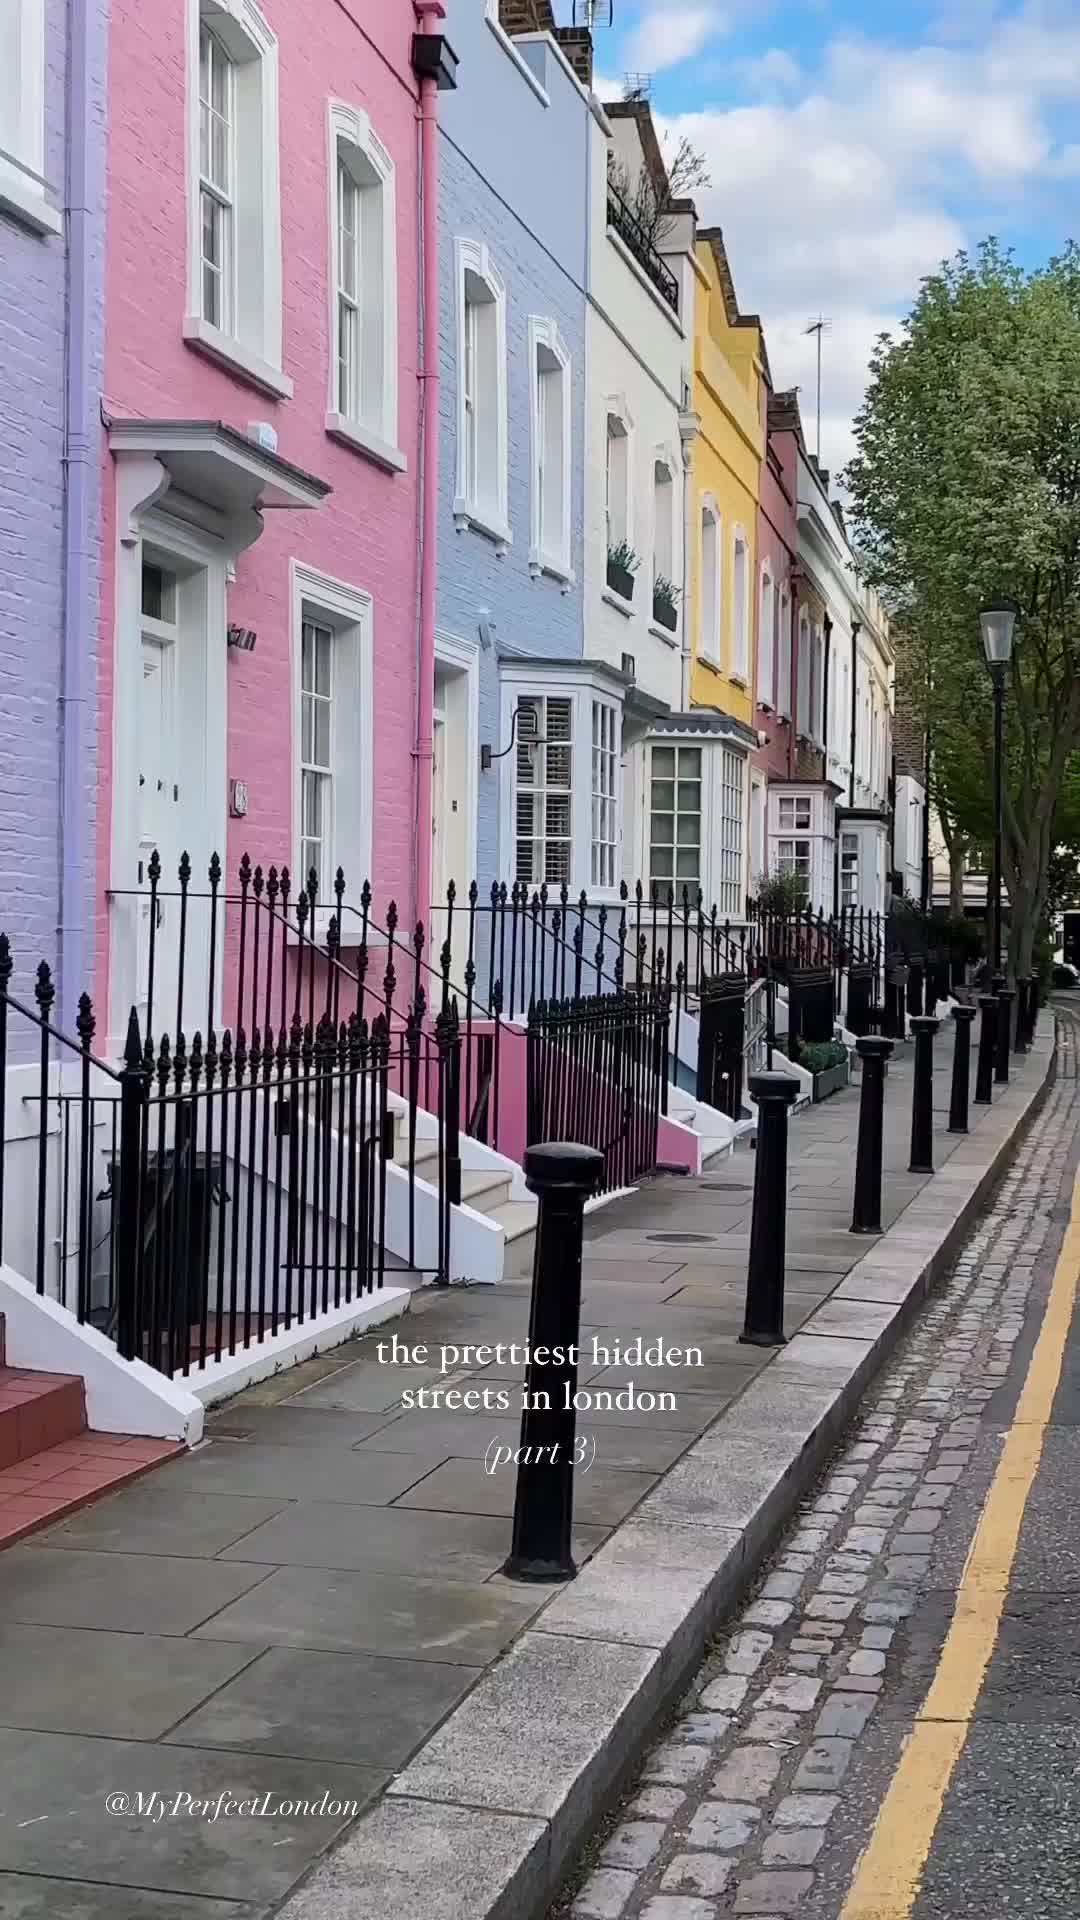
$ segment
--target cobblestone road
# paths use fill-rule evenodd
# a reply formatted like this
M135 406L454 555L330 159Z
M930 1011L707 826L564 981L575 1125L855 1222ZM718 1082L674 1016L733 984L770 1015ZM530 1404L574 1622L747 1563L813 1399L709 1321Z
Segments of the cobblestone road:
M717 1643L664 1737L650 1753L636 1785L549 1912L555 1920L716 1920L730 1913L766 1920L837 1920L946 1638L964 1566L1040 1325L1073 1189L1080 1113L1076 1022L1068 1011L1061 1016L1057 1081L989 1210L897 1356L870 1391L857 1424L765 1571L750 1601ZM1028 1650L1071 1699L1063 1734L1021 1764L1055 1771L1042 1799L1032 1778L1028 1850L1002 1843L1010 1785L1016 1795L1018 1756L1007 1744L1026 1672L1003 1632L980 1705L995 1729L980 1761L974 1734L954 1778L917 1903L881 1909L883 1920L912 1910L916 1920L1023 1914L1049 1920L1080 1913L1080 1869L1074 1847L1049 1833L1058 1774L1067 1781L1075 1822L1080 1753L1076 1628L1070 1618L1080 1594L1080 1531L1072 1453L1073 1498L1063 1488L1071 1574L1067 1646ZM1074 1325L1070 1349L1073 1376L1080 1380L1080 1335ZM1047 1833L1038 1837L1039 1806L1046 1808ZM980 1791L990 1831L980 1835Z

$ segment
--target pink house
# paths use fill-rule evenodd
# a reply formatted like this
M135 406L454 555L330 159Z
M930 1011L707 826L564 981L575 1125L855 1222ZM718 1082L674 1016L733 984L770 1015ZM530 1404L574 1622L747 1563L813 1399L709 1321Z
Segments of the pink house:
M182 853L192 862L185 1003L206 1008L214 941L206 939L208 866L219 853L231 891L242 855L300 876L316 870L321 916L328 916L336 867L344 867L353 899L370 876L378 916L393 896L408 927L427 888L416 867L431 824L418 663L433 647L433 547L423 554L420 269L422 230L418 118L433 118L435 81L415 77L413 33L437 24L440 0L421 11L405 0L369 0L318 8L318 28L294 0L178 0L164 8L114 0L110 22L103 599L99 706L101 769L97 998L115 1038L132 1004L143 1013L148 989L147 874L155 851L163 869L154 943L157 1005L175 1003L180 902L171 897Z
M785 405L793 396L774 396L767 380L762 380L762 402L767 414L766 458L761 470L761 495L758 512L757 541L761 577L755 723L765 742L751 756L751 888L768 868L767 813L767 784L790 778L796 773L797 648L793 643L796 595L795 571L798 557L796 435Z

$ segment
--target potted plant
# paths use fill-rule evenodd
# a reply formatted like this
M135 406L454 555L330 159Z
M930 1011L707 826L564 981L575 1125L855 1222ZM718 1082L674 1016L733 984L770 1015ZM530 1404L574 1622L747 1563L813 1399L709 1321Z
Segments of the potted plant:
M670 632L676 631L678 622L678 604L682 591L663 575L657 575L653 587L653 615L656 622Z
M608 549L607 562L607 583L610 589L627 601L632 600L634 589L634 576L640 564L637 553L625 539Z
M817 1103L850 1083L850 1061L847 1048L838 1040L821 1042L799 1042L797 1050L798 1064L813 1074L813 1101Z

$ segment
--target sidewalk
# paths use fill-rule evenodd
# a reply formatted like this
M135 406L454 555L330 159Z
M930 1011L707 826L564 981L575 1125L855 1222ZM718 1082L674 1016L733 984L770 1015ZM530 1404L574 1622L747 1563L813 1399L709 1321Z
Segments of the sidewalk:
M701 1369L582 1366L581 1386L674 1392L674 1412L611 1411L578 1421L597 1441L595 1465L576 1480L578 1580L566 1589L521 1588L503 1580L515 1470L486 1473L482 1456L493 1440L516 1444L517 1416L397 1410L400 1393L439 1382L438 1366L385 1368L373 1351L390 1329L249 1391L209 1420L210 1444L0 1558L0 1914L42 1920L252 1920L275 1911L313 1864L393 1779L393 1791L284 1907L294 1920L524 1920L599 1807L799 1492L1042 1088L1053 1053L1046 1019L1037 1049L963 1138L947 1136L950 1025L937 1042L934 1178L907 1174L912 1048L903 1050L886 1079L886 1238L869 1241L849 1235L858 1089L794 1117L789 1168L787 1333L797 1336L778 1354L740 1346L754 1161L744 1148L697 1180L659 1179L587 1220L582 1344L646 1337L703 1349ZM530 1287L521 1280L490 1289L421 1295L394 1331L411 1345L525 1340ZM162 1815L148 1796L218 1798L266 1800L262 1818ZM520 1378L520 1368L462 1369L452 1383L495 1386ZM109 1790L130 1795L135 1810L109 1817Z

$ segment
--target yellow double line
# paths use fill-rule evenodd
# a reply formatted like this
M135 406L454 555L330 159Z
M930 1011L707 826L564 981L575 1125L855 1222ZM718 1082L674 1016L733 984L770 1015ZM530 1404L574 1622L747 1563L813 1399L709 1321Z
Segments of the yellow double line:
M1048 1306L1017 1409L980 1519L959 1587L953 1620L931 1685L881 1807L869 1845L860 1860L840 1920L908 1920L915 1903L954 1769L962 1753L998 1635L1026 1505L1038 1468L1062 1368L1080 1277L1080 1174L1074 1184L1070 1219L1055 1270Z

